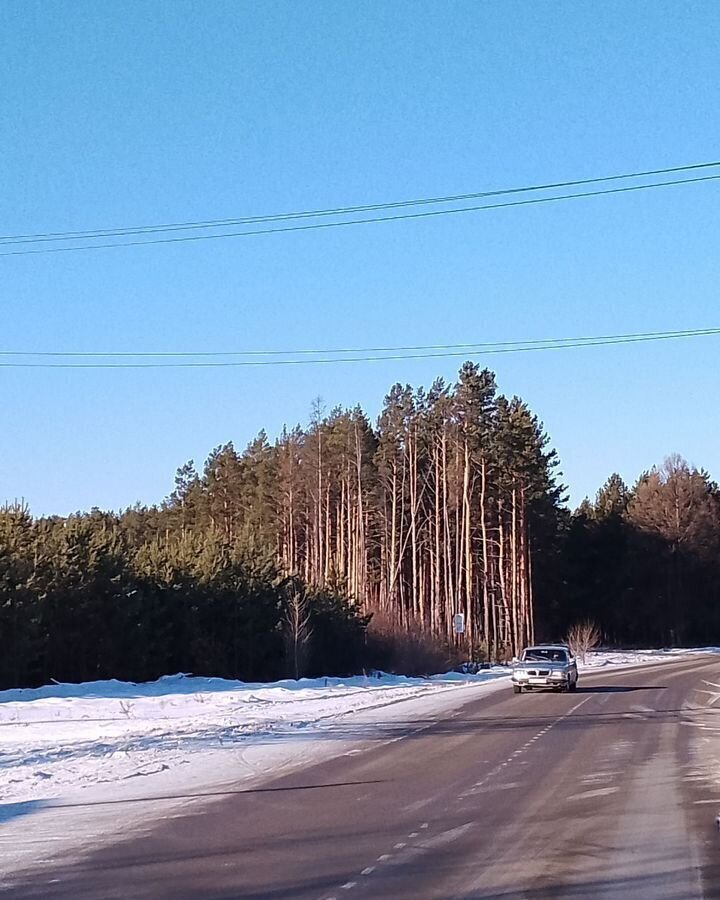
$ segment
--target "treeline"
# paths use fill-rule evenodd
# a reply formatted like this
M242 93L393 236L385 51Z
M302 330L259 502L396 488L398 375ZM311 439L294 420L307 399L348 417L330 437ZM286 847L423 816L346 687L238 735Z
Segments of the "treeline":
M558 584L547 618L561 631L569 622L588 617L599 624L606 642L640 646L712 644L720 641L720 492L706 471L696 469L677 456L672 456L660 467L644 473L630 489L617 474L610 477L593 502L585 501L564 527L557 568Z
M705 642L720 639L720 494L708 475L675 458L642 476L631 489L614 475L595 498L571 514L564 505L555 456L539 420L521 399L500 395L492 372L466 362L452 386L438 379L428 390L397 384L387 394L376 424L359 408L325 411L316 402L309 425L284 431L272 444L263 431L241 452L229 443L215 449L199 472L191 461L179 468L172 493L161 506L37 519L18 504L0 512L0 687L112 677L143 681L176 670L256 680L301 674L344 674L375 666L424 672L455 659L503 660L534 639L560 639L575 621L596 620L607 642L642 644ZM455 636L452 617L462 612L466 631Z

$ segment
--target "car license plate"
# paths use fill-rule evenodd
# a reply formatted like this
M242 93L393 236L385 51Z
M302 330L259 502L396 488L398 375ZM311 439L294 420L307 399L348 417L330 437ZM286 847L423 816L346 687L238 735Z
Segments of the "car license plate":
M547 683L546 677L530 677L529 683L534 684L539 684L543 685Z

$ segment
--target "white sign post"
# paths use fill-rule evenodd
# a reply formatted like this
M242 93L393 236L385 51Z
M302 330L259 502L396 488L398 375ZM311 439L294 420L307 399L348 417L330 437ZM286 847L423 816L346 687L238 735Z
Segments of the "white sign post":
M453 616L453 627L454 633L458 635L464 633L465 629L465 617L463 613L458 613Z

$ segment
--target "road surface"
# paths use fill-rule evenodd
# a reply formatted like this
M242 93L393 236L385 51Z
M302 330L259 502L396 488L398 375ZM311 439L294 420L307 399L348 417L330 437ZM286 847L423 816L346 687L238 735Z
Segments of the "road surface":
M354 751L251 790L243 790L159 824L151 833L105 847L81 860L31 872L1 892L2 897L53 900L303 900L501 900L606 900L679 900L720 896L717 814L720 810L720 792L699 776L689 746L698 729L713 727L705 681L720 682L718 658L698 657L693 660L582 677L577 693L513 695L509 687L472 702L442 718L388 723Z

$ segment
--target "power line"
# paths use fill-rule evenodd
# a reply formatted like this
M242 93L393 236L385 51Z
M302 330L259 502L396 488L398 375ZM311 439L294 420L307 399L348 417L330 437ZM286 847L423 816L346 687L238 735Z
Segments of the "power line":
M60 351L0 350L0 357L116 358L211 358L239 356L255 357L262 356L299 356L312 355L367 354L446 351L481 352L514 347L531 348L548 344L557 345L568 343L575 345L583 345L590 342L627 340L636 341L640 339L653 340L704 336L720 334L720 327L714 328L610 334L543 339L504 341L433 344L422 345L326 348L274 349L262 349L198 351Z
M486 191L372 204L290 212L267 215L118 227L75 231L45 232L30 234L0 236L0 245L23 244L159 233L178 230L194 230L332 216L340 216L426 205L433 205L522 193L561 189L620 180L670 174L719 167L720 161L709 162L582 179Z
M703 336L720 335L720 328L668 332L644 333L629 335L613 335L585 338L562 338L543 341L477 345L446 345L450 347L464 347L459 350L445 350L438 352L398 352L391 355L337 356L285 359L252 359L224 361L189 362L122 362L118 363L96 362L0 362L0 368L85 369L215 368L232 368L373 362L462 357L471 353L470 346L486 348L474 351L474 355L488 355L570 349L671 340Z
M0 252L0 257L55 253L61 253L130 247L205 241L221 239L317 230L348 226L428 218L504 208L516 207L640 191L673 186L720 180L720 175L710 175L687 179L683 179L553 196L449 209L330 222L324 222L245 231L163 238L154 238L150 240L61 247L16 250Z

